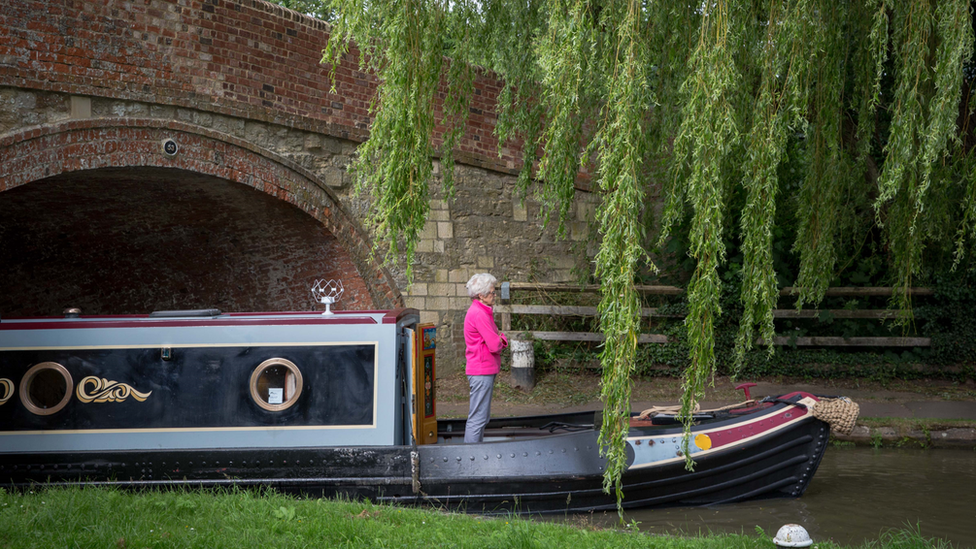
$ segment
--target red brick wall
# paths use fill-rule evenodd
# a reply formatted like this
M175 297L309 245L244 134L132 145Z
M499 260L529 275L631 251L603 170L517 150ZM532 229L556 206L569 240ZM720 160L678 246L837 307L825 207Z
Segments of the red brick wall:
M9 0L0 5L0 82L11 86L182 106L301 128L358 141L365 139L369 122L368 106L375 89L375 78L359 71L353 55L337 69L336 94L329 93L328 68L318 62L329 37L327 24L260 0ZM501 82L487 74L478 78L467 131L458 156L466 162L505 172L513 172L516 162L507 151L500 159L494 134L495 104Z
M240 301L234 307L259 310L280 309L305 303L309 281L317 277L342 278L350 284L348 302L364 308L397 306L401 296L388 272L376 265L366 263L369 246L360 227L329 191L315 184L312 177L286 159L269 157L244 141L177 122L152 119L101 120L92 119L42 126L0 138L0 193L26 185L42 187L51 181L43 179L61 174L76 173L79 180L98 177L91 171L106 168L168 168L182 170L188 174L201 174L249 186L305 212L315 244L292 239L296 248L278 252L281 268L290 273L287 282L294 282L287 298L266 302L252 297L249 306ZM30 262L35 257L20 248L11 248L0 254L5 260L2 270L10 275L15 261ZM164 138L173 138L180 144L180 153L171 158L161 154L161 144ZM148 201L151 206L160 209L173 207L163 202L182 198L179 193ZM140 220L133 205L134 222L151 229L160 218L151 215ZM37 214L58 217L58 208L36 211L20 200L22 207ZM340 250L322 254L312 251L316 247L335 248L324 241L334 238ZM67 207L92 208L80 199L85 194L77 194L78 202L65 201ZM195 254L222 255L221 251L202 245ZM104 186L107 192L131 193L146 198L144 194ZM308 253L311 263L289 259ZM10 195L3 193L4 206L12 208ZM239 212L244 210L229 202L228 209ZM227 217L214 206L213 216ZM223 280L212 280L203 284L212 287ZM98 193L92 193L92 204L99 202ZM246 213L237 223L250 223ZM274 243L273 228L269 227L268 238ZM86 224L82 216L77 227L84 228ZM201 302L193 306L205 307L214 306ZM335 267L323 267L335 259ZM277 289L264 289L273 296ZM239 261L247 261L246 255L237 257ZM330 276L326 270L343 276ZM34 194L41 202L43 194ZM121 302L128 310L129 302Z
M171 168L109 168L63 174L4 192L0 201L0 289L0 311L5 316L53 316L70 306L81 308L84 314L144 314L154 310L216 308L230 312L280 310L322 310L322 306L314 303L309 290L316 278L341 279L346 289L336 309L367 310L375 306L349 254L322 224L295 207L241 184Z

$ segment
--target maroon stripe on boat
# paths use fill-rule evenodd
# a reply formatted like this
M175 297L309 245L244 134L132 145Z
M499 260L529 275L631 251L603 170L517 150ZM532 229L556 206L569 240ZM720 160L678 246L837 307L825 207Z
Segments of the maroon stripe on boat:
M321 311L265 311L261 312L222 312L218 315L203 317L209 319L218 317L256 317L279 316L324 316ZM118 319L152 319L150 314L113 314L111 315L81 315L75 318L85 320ZM333 311L336 317L343 316L361 316L382 314L386 315L390 311L384 310L356 310L354 311ZM0 318L0 322L50 320L58 320L66 317L60 316L29 316L25 317L8 317Z
M807 414L807 410L797 407L791 406L778 413L750 423L746 425L736 425L722 430L706 433L711 440L712 448L721 447L763 433Z
M319 311L270 311L266 312L223 312L221 316L237 317L252 316L300 316L298 315L312 316L316 315L325 316L323 312ZM384 314L388 311L356 310L345 311L339 310L331 311L336 317L341 316L359 316L375 314Z
M371 318L315 318L293 319L234 319L224 318L212 319L208 318L196 320L188 319L157 320L155 319L84 322L86 321L62 321L19 323L0 322L0 330L78 329L91 328L134 328L179 327L261 326L304 325L377 325L376 321Z

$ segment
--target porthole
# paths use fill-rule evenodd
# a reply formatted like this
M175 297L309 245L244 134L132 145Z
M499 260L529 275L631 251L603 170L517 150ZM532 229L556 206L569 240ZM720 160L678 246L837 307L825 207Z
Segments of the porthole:
M50 415L56 413L66 406L71 397L73 385L72 377L65 367L55 362L43 362L31 367L23 377L20 388L20 395L21 401L30 412L37 415Z
M303 379L301 373L296 365L290 361L282 358L272 358L263 362L255 368L250 378L250 392L253 400L262 408L269 411L281 411L287 409L295 404L301 394L303 386Z

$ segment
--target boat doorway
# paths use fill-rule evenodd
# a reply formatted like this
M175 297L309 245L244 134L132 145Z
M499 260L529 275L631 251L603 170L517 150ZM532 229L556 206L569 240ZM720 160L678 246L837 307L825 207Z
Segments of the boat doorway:
M415 330L408 330L412 349L412 398L413 404L411 412L413 417L412 426L416 445L435 444L438 439L438 429L436 411L436 367L435 362L436 340L436 327L432 324L422 324L417 326Z

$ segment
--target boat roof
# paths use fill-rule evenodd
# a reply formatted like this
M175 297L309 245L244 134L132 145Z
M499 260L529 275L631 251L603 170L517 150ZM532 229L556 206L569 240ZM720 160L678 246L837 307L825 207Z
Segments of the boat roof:
M0 318L0 330L30 330L90 328L131 328L164 327L275 325L363 325L396 324L410 315L419 316L417 309L402 309L357 311L335 311L328 315L314 311L225 313L215 309L164 311L158 311L148 314L118 315L81 315L69 313L62 317L34 317Z

